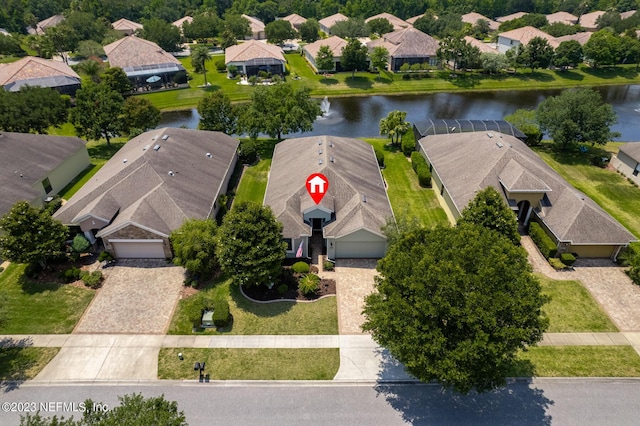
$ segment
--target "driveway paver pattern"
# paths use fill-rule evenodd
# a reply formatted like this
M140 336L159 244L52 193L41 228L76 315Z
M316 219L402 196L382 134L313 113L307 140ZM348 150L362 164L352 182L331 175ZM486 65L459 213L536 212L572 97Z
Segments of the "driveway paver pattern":
M105 279L102 287L74 330L74 333L121 333L160 334L165 333L175 308L183 284L183 268L167 264L166 260L136 259L118 260L117 266L104 270Z
M339 334L363 334L361 327L365 319L362 313L365 297L373 292L375 287L375 283L374 278L377 274L376 268L377 260L373 259L338 259L335 266L335 272L331 274L336 278L339 327Z

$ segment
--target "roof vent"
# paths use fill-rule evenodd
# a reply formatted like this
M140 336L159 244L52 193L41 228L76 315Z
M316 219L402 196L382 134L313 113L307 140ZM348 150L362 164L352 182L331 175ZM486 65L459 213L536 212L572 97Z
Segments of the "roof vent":
M318 145L322 145L322 141L320 138L318 141Z
M212 154L208 152L205 154L207 158L212 158Z
M323 164L323 160L321 159L319 159L318 164L321 165Z
M156 138L159 136L156 135L152 137L153 142L154 141L158 139Z
M500 149L501 147L502 149L503 145L501 142L497 141L496 144Z
M334 146L332 141L330 141L329 144L330 147L333 147Z
M334 157L332 156L330 156L330 162L333 162L331 163L335 162Z
M150 147L149 143L147 146L146 144L143 148L143 151L145 151L150 148Z
M322 153L322 149L319 149L318 154L321 155Z
M365 204L367 202L367 198L366 195L363 194L362 199Z
M156 145L152 148L156 151L157 151L159 150L161 146L158 144Z
M489 138L493 138L493 133L487 133L487 135Z
M166 141L169 137L169 135L166 135L166 134L162 136L162 140Z
M123 163L127 163L128 160L125 158L124 160L123 158Z
M170 170L168 173L169 176L173 176L176 174L174 172Z

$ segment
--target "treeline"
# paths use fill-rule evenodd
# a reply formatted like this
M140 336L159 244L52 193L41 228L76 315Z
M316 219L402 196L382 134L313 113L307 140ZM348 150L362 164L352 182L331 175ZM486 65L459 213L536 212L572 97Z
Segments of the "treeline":
M34 26L38 22L56 14L65 14L71 11L81 11L112 22L123 17L140 23L144 19L158 18L170 23L187 15L194 16L200 11L212 11L222 17L226 14L246 14L257 17L267 24L277 17L296 13L308 18L320 19L339 12L351 17L368 17L385 11L404 19L421 14L428 10L438 13L445 11L463 14L474 11L493 18L521 11L545 14L557 11L565 11L579 15L594 10L614 10L621 12L640 8L637 0L603 0L588 2L581 0L397 0L380 1L376 0L197 0L5 0L0 3L0 27L10 32L25 33L27 26Z

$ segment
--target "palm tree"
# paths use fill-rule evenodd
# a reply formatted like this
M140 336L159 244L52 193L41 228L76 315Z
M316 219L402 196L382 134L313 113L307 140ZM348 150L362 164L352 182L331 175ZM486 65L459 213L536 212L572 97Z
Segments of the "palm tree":
M192 64L196 72L202 71L204 75L204 83L206 87L207 85L206 69L205 65L206 61L210 59L209 49L203 45L199 45L192 50L191 57Z

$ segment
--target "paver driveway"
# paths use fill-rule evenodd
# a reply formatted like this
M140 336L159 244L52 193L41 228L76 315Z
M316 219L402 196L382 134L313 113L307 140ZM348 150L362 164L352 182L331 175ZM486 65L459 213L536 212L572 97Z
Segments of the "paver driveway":
M165 333L177 302L183 281L183 268L169 264L164 260L130 259L132 260L119 260L117 265L104 271L106 277L102 287L74 330L74 333L124 333L161 334Z
M362 313L365 297L374 291L374 278L377 274L376 268L377 260L373 259L338 259L336 263L335 270L332 274L336 280L339 324L339 334L362 334L361 326L365 319ZM330 274L326 274L328 278Z

